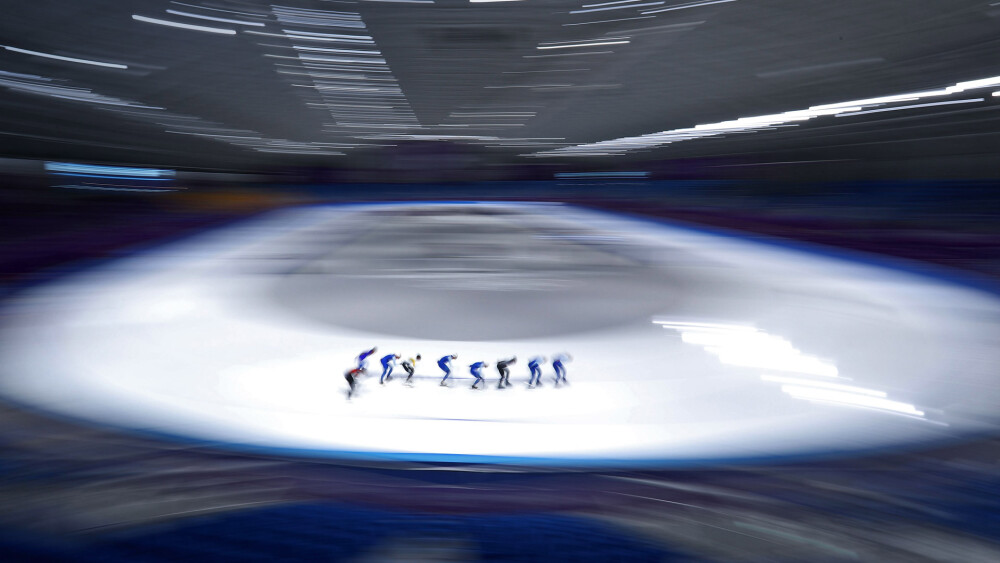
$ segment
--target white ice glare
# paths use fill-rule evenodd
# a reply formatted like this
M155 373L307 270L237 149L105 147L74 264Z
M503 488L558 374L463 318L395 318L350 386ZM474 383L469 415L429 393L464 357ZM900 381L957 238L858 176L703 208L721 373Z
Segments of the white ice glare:
M138 15L132 15L132 19L142 22L196 31L227 35L235 35L237 31L230 29L218 28L203 26L189 24L167 20L165 20Z

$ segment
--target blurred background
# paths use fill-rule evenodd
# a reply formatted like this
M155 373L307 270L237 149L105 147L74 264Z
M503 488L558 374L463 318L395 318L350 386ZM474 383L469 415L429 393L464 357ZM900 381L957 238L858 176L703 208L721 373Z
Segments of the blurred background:
M816 244L957 276L995 293L1000 269L1000 5L986 0L616 0L290 0L276 5L256 0L0 1L0 297L11 303L33 288L94 266L283 208L328 203L458 201L557 202L730 232L746 237ZM585 468L301 458L231 451L222 444L187 444L75 421L0 398L0 552L6 560L309 560L994 561L1000 558L1000 445L994 432L952 438L945 443L817 460L770 460L741 465ZM5 308L3 323L14 323L22 313Z

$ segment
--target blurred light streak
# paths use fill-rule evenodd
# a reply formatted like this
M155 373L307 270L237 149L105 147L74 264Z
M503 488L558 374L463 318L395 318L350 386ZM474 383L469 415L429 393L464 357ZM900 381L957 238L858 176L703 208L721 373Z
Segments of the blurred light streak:
M749 117L726 121L658 132L570 146L527 154L534 157L553 156L579 157L620 155L633 150L648 149L681 141L701 138L723 136L727 134L748 133L783 126L793 126L798 122L806 121L819 117L862 111L867 107L931 97L947 96L968 90L1000 85L1000 76L956 83L943 89L907 93L818 105L801 110L796 110L775 114Z
M625 18L606 20L601 20L584 22L561 24L564 26L575 26L596 24L603 23L609 23L614 22L635 20L648 19L654 19L656 16L640 16L636 17Z
M132 19L138 21L152 24L204 32L227 35L236 35L236 31L231 29L217 28L195 25L154 18L133 14Z
M264 27L266 24L259 22L250 22L225 18L221 18L196 14L167 9L166 12L170 14L180 16L219 22L256 27Z
M157 178L143 177L124 175L108 175L75 173L59 172L52 172L53 175L106 179L127 180L159 181L169 181L171 178Z
M126 65L114 63L110 63L64 56L23 49L4 45L2 47L6 50L45 58L90 65L109 68L122 69L128 69Z
M16 91L79 102L111 106L119 106L146 109L160 110L164 108L143 105L138 103L95 93L85 88L52 84L54 79L30 75L23 75L15 73L7 73L0 71L0 85ZM8 75L12 78L2 78Z
M90 190L107 191L142 192L152 193L159 192L169 192L176 191L178 188L131 188L119 187L99 186L77 185L56 185L57 188L76 189Z
M522 58L540 58L559 57L576 56L589 55L610 54L615 52L613 51L599 51L595 52L571 53L552 54L540 55L526 55Z
M710 0L712 1L699 2L673 6L660 9L641 12L645 14L651 14L700 7L710 5L734 2L738 0Z
M335 34L326 34L318 36L312 35L308 35L292 30L283 30L285 33L271 33L248 30L242 33L262 36L275 37L326 42L356 43L365 44L374 44L370 37L364 36L351 36Z
M840 68L848 66L853 66L885 62L885 59L880 57L869 58L816 65L812 65L800 67L771 71L757 73L756 76L762 78L768 78L793 74L833 68Z
M674 501L652 497L637 495L626 493L616 492L612 492L612 494L634 498L638 498L648 500L672 504L694 508L708 510L707 508L695 505Z
M540 50L551 49L579 48L582 47L590 47L608 45L613 45L628 44L631 42L627 40L621 40L617 41L603 41L587 43L554 45L542 45L535 47Z
M293 44L291 48L299 52L293 57L265 52L264 57L298 61L298 65L278 63L276 72L287 75L309 76L311 83L298 80L292 86L313 90L321 97L321 104L311 97L305 100L306 106L326 109L338 127L346 129L410 129L421 127L400 86L379 49L320 48ZM338 11L271 5L272 12L281 25L295 25L298 29L282 29L282 37L290 41L310 40L334 43L375 45L360 12L352 11ZM357 32L343 33L331 33L327 31L307 31L301 27L324 28L351 28ZM353 107L364 108L364 111L342 111L351 102L367 102ZM288 46L260 44L265 47L286 49Z
M570 84L540 84L538 85L506 85L488 86L484 86L485 89L502 89L525 88L550 87L562 87L573 86Z
M683 31L705 23L706 20L698 20L700 21L695 21L673 24L654 26L639 28L635 28L624 30L618 30L614 33L623 33L631 35L645 33ZM644 16L650 18L655 18L655 16ZM642 18L634 18L638 19Z
M532 90L537 91L542 91L565 90L569 89L580 90L612 89L620 88L622 84L586 84L582 85L549 86L536 87Z
M730 330L757 331L755 327L746 325L737 325L713 323L697 322L667 321L654 320L653 323L663 326L665 328L689 327L700 328L708 328Z
M814 380L810 380L798 378L768 375L762 375L761 380L776 383L783 383L796 386L821 388L885 398L888 393L881 391L853 386Z
M920 104L893 107L887 108L858 111L847 113L841 113L834 116L836 117L844 117L876 113L928 107L971 103L984 101L986 98L976 98L972 99L966 99Z
M290 30L282 29L283 32L292 36L301 36L310 37L329 38L352 39L363 40L368 41L374 39L369 35L364 35L346 34L322 32L311 32L300 30ZM359 20L351 20L352 25L360 29L364 29L364 22Z
M265 18L268 16L263 13L259 13L245 12L234 10L216 8L199 5L185 3L172 0L170 3L183 6L186 6L198 9L210 11L216 11L250 17Z
M569 14L578 14L612 10L636 8L652 6L659 6L664 4L664 1L638 4L632 4L617 6L594 8L580 10L570 11Z
M44 77L37 75L19 73L0 70L0 76L7 76L13 78L17 78L31 80L50 82L54 80L52 78Z
M645 178L649 176L649 172L642 171L640 172L626 172L612 171L610 172L584 172L562 173L556 173L554 176L561 179L566 178Z
M795 398L830 403L864 407L893 412L919 417L923 417L925 413L917 409L914 405L882 398L837 391L820 389L812 387L804 387L789 385L784 385L781 390Z
M624 4L628 4L640 1L641 0L616 0L616 1L600 3L598 4L589 4L581 6L584 8L599 7L605 6Z
M854 159L815 159L811 160L787 161L756 162L754 163L742 163L734 164L714 165L710 167L714 168L745 167L781 165L813 163L826 162L844 162L851 161Z
M513 118L524 117L532 117L536 115L536 112L451 112L449 116L456 117L509 117Z
M160 179L174 176L174 171L167 169L160 169L125 167L53 162L46 162L44 166L47 171L74 174L99 174L116 177L125 176L138 177L144 179Z
M592 69L586 68L574 68L572 69L553 69L537 70L515 71L503 71L502 74L519 74L540 73L563 72L576 72L589 71Z

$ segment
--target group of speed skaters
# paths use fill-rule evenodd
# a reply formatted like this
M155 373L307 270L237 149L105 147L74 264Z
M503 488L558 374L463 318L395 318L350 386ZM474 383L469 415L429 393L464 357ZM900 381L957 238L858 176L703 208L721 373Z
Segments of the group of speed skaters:
M351 398L355 391L359 377L367 373L368 360L376 354L377 346L361 353L357 358L357 365L346 372L345 377L350 387L346 397ZM552 367L555 373L554 383L556 387L567 384L565 363L571 361L572 357L565 353L552 356ZM517 362L516 355L508 358L498 360L495 364L499 376L497 389L504 389L511 386L509 367ZM379 384L383 385L392 379L393 370L402 356L396 353L383 355L379 360L382 367ZM545 357L537 356L531 358L528 363L530 374L527 387L534 388L542 386L542 372L541 367L546 361ZM470 374L475 378L471 389L486 389L487 383L481 372L490 366L486 361L478 361L469 365ZM450 387L449 379L452 374L452 361L459 359L455 353L437 359L437 365L443 373L439 386ZM422 358L420 353L401 361L401 365L407 374L404 385L412 387L417 364Z

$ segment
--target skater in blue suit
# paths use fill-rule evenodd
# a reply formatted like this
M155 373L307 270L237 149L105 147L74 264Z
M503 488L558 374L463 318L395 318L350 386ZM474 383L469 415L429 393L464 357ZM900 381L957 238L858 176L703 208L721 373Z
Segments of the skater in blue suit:
M480 361L470 365L470 373L475 377L475 381L471 387L473 389L478 389L477 385L481 382L484 384L483 389L485 389L485 379L482 377L481 370L488 367L488 363Z
M534 357L529 360L528 365L531 374L529 380L529 387L533 388L541 385L541 379L542 373L540 365L546 362L546 358L538 356L540 357Z
M396 364L396 360L401 356L398 354L389 354L381 358L380 362L381 362L383 369L380 379L380 384L384 384L384 380L391 380L391 374L393 369Z
M555 385L559 387L560 383L564 384L569 384L565 377L566 373L564 362L572 361L572 357L567 354L559 354L555 356L554 355L552 365L556 374Z
M365 371L367 367L367 359L375 353L378 347L374 347L371 349L361 353L357 358L357 370Z
M452 355L442 357L438 360L437 364L442 371L444 372L444 376L440 383L441 386L447 386L447 380L451 373L451 360L457 359L457 355L452 354Z

